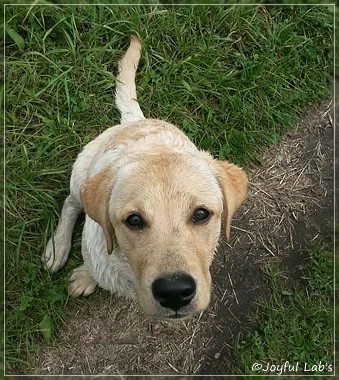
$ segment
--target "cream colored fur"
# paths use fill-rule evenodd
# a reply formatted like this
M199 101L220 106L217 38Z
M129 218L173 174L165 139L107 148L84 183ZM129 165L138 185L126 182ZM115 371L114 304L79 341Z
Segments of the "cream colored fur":
M214 160L209 153L198 150L178 128L164 121L144 118L136 97L135 76L140 56L141 46L138 39L132 35L129 49L119 63L116 92L116 104L121 113L121 124L107 129L94 140L85 146L75 162L70 182L70 194L65 201L58 226L43 255L43 260L47 269L54 273L65 264L70 251L72 232L79 213L84 210L86 215L82 238L82 252L84 264L74 270L68 288L69 296L90 295L97 285L112 292L137 299L146 313L161 318L186 318L207 308L210 300L211 286L210 266L219 239L222 215L225 220L225 235L229 238L232 215L243 201L247 190L247 176L240 168L225 161ZM194 298L186 305L175 312L159 304L152 293L152 284L156 278L183 271L191 276L196 284ZM125 223L130 214L142 215L145 222L144 227L135 231ZM199 207L208 210L210 216L206 223L199 224L192 222L192 215Z

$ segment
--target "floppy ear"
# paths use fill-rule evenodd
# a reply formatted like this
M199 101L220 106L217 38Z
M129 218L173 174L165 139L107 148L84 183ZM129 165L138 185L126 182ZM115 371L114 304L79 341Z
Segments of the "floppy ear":
M113 174L111 170L104 170L90 179L81 190L81 198L86 214L101 226L104 232L107 244L107 249L109 255L113 252L114 230L109 218L108 210L109 206L109 199L111 194L113 183Z
M246 196L248 185L248 178L246 174L242 169L235 165L231 164L226 161L215 161L217 172L218 181L223 193L224 211L225 235L227 240L229 240L230 236L231 221L234 213L240 207Z

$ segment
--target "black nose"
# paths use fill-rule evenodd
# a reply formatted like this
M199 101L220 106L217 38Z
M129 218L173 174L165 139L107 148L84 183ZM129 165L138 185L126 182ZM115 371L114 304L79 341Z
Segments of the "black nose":
M194 279L189 275L182 273L175 273L165 277L161 277L155 280L152 285L152 292L155 299L159 302L161 306L177 311L182 307L190 303L194 296L196 291L196 284Z

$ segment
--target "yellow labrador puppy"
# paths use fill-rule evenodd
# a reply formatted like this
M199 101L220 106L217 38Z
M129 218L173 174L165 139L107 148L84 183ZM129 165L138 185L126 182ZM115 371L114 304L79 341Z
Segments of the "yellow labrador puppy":
M207 308L210 300L211 286L210 266L219 239L222 215L225 223L225 236L229 238L232 215L243 201L247 191L247 176L240 168L227 162L214 160L209 153L198 150L178 128L166 122L155 119L145 119L137 101L135 82L135 75L141 52L141 44L137 37L132 36L128 50L119 63L116 91L116 104L121 114L121 124L107 129L84 148L75 162L70 182L70 194L65 201L58 226L53 237L48 242L43 258L46 268L54 273L65 264L70 251L72 232L79 213L84 210L86 215L82 238L82 252L84 264L74 270L68 288L69 296L90 295L97 286L130 298L136 298L145 312L152 316L167 319L185 319Z

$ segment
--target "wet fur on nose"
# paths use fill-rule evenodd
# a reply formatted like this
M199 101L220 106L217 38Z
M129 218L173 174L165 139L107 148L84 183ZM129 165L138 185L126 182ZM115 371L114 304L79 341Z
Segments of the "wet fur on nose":
M194 297L196 292L196 285L195 281L192 276L184 273L175 273L164 277L160 277L155 280L152 285L152 292L155 299L159 302L161 306L177 311L181 308L189 304Z

